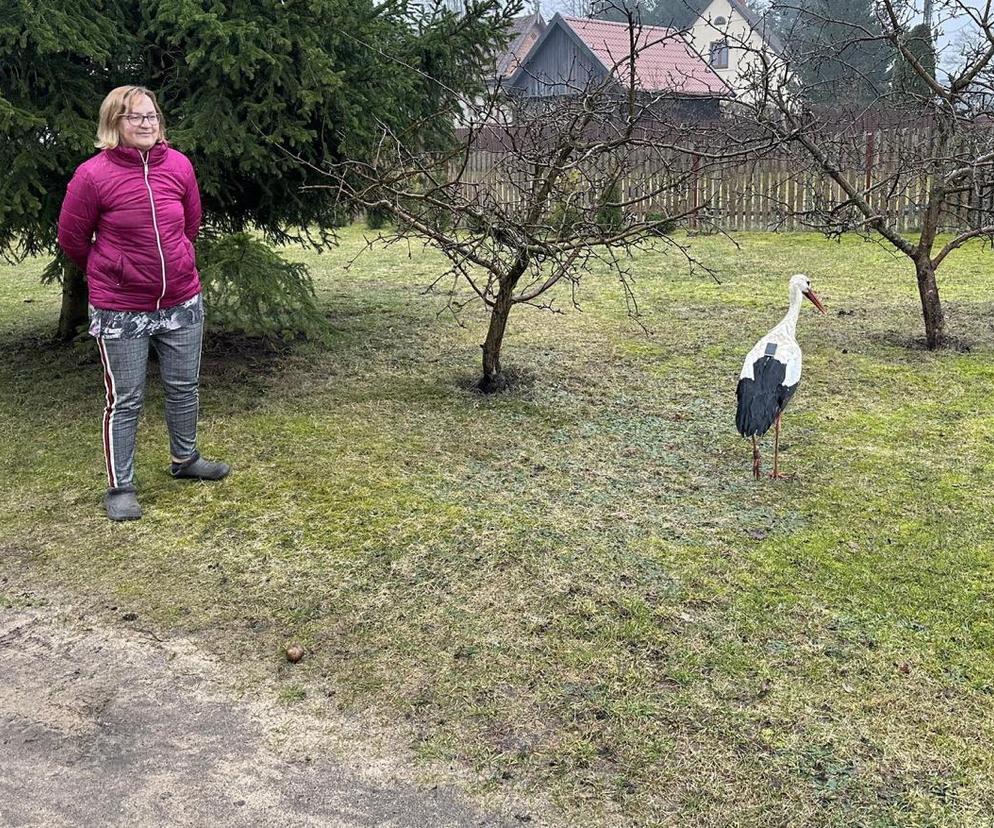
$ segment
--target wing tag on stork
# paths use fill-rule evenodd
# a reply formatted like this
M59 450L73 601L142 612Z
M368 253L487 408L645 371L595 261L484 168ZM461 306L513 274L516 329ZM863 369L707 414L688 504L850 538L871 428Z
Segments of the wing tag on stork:
M773 342L767 342L765 349L765 356L773 356L776 352L778 347L777 343Z

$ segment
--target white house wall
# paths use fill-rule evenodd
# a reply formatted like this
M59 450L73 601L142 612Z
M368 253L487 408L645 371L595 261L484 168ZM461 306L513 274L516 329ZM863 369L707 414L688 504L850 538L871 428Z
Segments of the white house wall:
M748 102L751 96L745 78L761 65L757 52L764 50L773 55L772 51L757 31L753 30L748 21L726 0L716 0L706 7L688 33L688 37L694 49L710 64L711 47L714 42L727 38L729 48L728 67L723 69L711 67L736 93L739 100ZM726 21L725 26L716 26L713 22L722 16Z

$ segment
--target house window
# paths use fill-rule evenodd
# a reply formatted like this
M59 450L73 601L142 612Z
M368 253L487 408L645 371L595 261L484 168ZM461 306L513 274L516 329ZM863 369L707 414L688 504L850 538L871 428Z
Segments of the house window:
M710 50L710 64L713 69L724 69L728 68L729 62L729 49L727 40L722 39L711 43Z
M713 25L716 27L721 27L726 26L727 22L726 18L722 16L717 16L713 21Z

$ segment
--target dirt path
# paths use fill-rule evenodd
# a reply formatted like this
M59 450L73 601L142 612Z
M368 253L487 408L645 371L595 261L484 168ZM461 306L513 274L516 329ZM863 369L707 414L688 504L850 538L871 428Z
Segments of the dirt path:
M363 744L352 744L326 720L275 704L240 698L224 680L219 665L187 642L161 642L140 632L87 626L51 609L0 610L0 825L75 826L515 826L540 824L520 808L484 813L455 788L418 786L392 761L366 756Z

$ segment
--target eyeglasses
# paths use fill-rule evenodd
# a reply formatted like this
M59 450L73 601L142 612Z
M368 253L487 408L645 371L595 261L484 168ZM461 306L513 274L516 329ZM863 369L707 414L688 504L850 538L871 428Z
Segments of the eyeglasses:
M140 126L146 119L150 125L156 125L159 120L159 115L155 113L148 114L128 113L120 116L130 124L136 126Z

